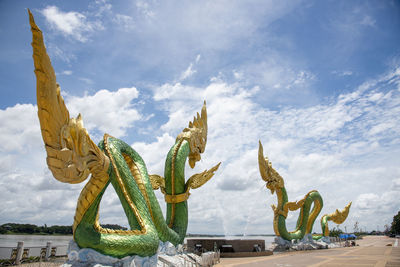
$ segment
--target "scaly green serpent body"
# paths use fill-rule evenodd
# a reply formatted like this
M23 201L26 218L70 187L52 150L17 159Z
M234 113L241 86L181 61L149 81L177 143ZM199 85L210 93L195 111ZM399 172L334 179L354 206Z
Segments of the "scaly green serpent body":
M207 182L218 168L219 164L210 169L192 176L185 182L184 168L187 158L192 169L201 158L200 154L204 152L207 138L207 115L205 101L201 112L178 136L175 143L168 153L165 165L164 178L158 175L149 175L144 161L134 149L122 141L107 135L98 146L91 140L85 128L80 114L75 118L71 118L60 92L60 88L56 81L55 73L45 47L41 30L36 25L32 14L28 9L32 34L33 57L37 82L37 93L38 115L43 139L47 155L47 164L56 180L67 183L80 183L92 175L82 190L78 200L73 227L74 239L81 248L92 248L104 254L120 258L131 255L150 256L157 252L159 241L168 241L176 245L182 243L185 237L188 223L188 211L187 200L189 196L189 189L195 189ZM110 183L114 187L129 222L131 230L117 230L102 228L99 222L99 207L103 194ZM154 192L158 188L164 193L167 206L167 219L165 220Z
M146 256L155 254L160 241L169 241L175 245L182 243L186 233L188 221L188 212L187 201L174 204L167 202L167 221L172 220L173 227L169 229L153 190L145 164L139 154L128 145L120 140L108 136L98 145L112 161L108 171L110 179L105 183L103 188L77 225L74 233L75 239L80 247L89 247L97 250L105 254L120 257L134 254ZM137 229L137 232L129 231L124 232L120 231L107 233L97 226L97 217L99 205L103 194L110 182L118 195L123 207L131 229ZM175 165L173 170L175 176L174 189L176 194L184 193L185 189L184 169L186 160L189 154L189 143L184 140L176 143L171 149L167 157L165 171L165 190L167 194L172 194L172 165ZM133 172L127 162L126 157L130 158L137 168L138 172ZM176 205L175 216L171 218L172 205ZM137 183L140 178L141 182ZM136 209L131 206L135 205Z
M271 164L268 160L268 158L264 158L263 152L263 148L260 141L259 146L259 152L258 156L259 162L259 169L263 180L267 182L266 187L271 190L271 193L276 193L278 201L277 206L271 205L274 212L274 219L273 223L275 234L286 240L301 239L307 234L312 232L313 225L323 206L323 201L319 192L314 190L309 192L302 200L295 202L288 202L288 198L283 179L275 169L273 169ZM323 236L329 236L328 221L332 221L340 225L347 218L351 204L351 202L341 211L336 210L334 213L322 216L321 221L322 235L316 235L312 237L317 240ZM297 222L295 230L290 232L287 230L286 223L286 219L289 211L294 211L300 209L300 213Z
M307 234L311 232L314 223L321 210L323 205L323 201L318 191L312 191L307 194L303 200L299 201L301 205L297 205L292 202L288 202L288 198L286 190L283 186L282 188L275 190L278 198L278 204L276 208L274 208L274 229L277 234L278 235L287 240L297 239L301 239ZM288 213L286 209L294 210L300 208L300 213L297 222L296 228L294 231L288 232L286 226L286 218ZM288 207L291 203L293 206L289 208Z

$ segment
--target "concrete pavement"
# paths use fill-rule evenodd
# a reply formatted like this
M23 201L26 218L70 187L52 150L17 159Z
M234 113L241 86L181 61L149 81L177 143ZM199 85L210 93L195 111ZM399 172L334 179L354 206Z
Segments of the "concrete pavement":
M246 266L255 267L268 266L291 267L301 267L305 266L312 267L348 267L352 266L363 267L400 267L400 242L399 238L389 238L385 236L367 236L360 240L356 240L359 246L320 250L304 251L290 252L278 254L271 256L247 258L221 258L221 262L214 266L219 267L242 267Z

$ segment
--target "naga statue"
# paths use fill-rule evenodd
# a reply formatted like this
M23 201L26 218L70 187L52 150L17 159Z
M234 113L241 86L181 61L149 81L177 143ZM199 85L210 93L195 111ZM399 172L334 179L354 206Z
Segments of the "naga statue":
M91 176L79 195L73 226L73 238L80 248L91 248L103 254L119 258L132 255L147 256L155 255L160 241L168 241L175 245L183 243L188 225L188 206L189 190L200 187L210 179L221 163L208 170L194 175L185 181L184 171L187 157L191 168L195 168L195 163L201 159L200 154L204 152L207 139L207 115L205 101L201 111L183 132L178 135L166 158L164 177L157 175L149 175L144 162L140 155L129 145L118 139L106 134L97 147L84 127L80 113L76 118L70 118L68 110L60 93L60 88L56 81L56 76L44 44L42 32L35 23L31 13L28 9L33 39L32 43L34 64L37 83L37 102L41 131L47 154L47 165L56 179L62 182L74 184L79 183ZM103 195L110 182L114 188L129 222L130 230L116 230L104 228L99 224L99 206ZM166 220L153 190L158 189L164 194L167 207Z
M278 202L277 206L272 205L274 216L273 226L276 235L281 237L286 240L301 239L307 234L311 233L313 225L323 206L323 201L321 196L318 191L314 190L309 192L304 198L299 201L293 202L288 202L288 198L283 179L277 171L273 168L271 163L268 158L264 158L262 142L259 142L258 160L259 164L259 170L262 178L266 183L266 187L270 190L272 195L276 192ZM321 221L322 235L313 235L313 239L319 239L323 236L329 236L328 221L332 221L337 224L343 223L347 217L350 209L351 202L341 211L337 210L333 213L322 216ZM297 222L296 229L290 233L286 227L286 220L289 210L294 211L300 209L300 213Z

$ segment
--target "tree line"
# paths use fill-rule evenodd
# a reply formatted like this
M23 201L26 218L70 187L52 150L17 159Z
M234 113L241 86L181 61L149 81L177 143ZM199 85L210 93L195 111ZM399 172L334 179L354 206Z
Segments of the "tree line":
M42 235L72 235L73 233L72 229L72 225L67 226L59 225L47 226L46 224L42 226L39 226L32 224L5 223L7 224L0 225L0 234L35 234ZM116 224L105 224L100 226L104 227L102 228L127 230L127 228Z
M57 225L49 226L45 225L39 226L32 224L7 223L0 226L0 234L26 234L61 235L73 235L72 225L68 226ZM391 227L387 226L384 233L388 235L400 235L400 211L393 217L393 221ZM116 224L104 224L100 225L104 228L119 230L127 230L127 228ZM354 234L358 235L367 234L379 234L375 230L369 233L360 231L357 221L354 226ZM344 232L338 226L330 230L330 236L338 236Z
M393 218L393 219L390 229L390 233L393 235L400 235L400 210Z

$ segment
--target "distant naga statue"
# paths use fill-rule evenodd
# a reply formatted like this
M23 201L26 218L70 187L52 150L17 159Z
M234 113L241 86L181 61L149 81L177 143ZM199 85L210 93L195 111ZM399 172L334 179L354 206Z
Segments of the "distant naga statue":
M188 206L189 190L200 187L210 179L218 168L219 164L199 174L195 174L185 182L184 172L186 159L188 159L190 167L194 168L196 162L200 160L200 154L204 152L207 139L207 115L205 102L201 111L183 132L178 135L166 158L164 177L157 175L149 175L143 159L132 147L118 139L106 134L98 146L92 141L83 125L81 114L74 118L70 118L68 110L60 93L60 88L56 81L56 77L44 44L42 33L35 23L32 15L29 11L31 29L33 37L32 45L37 87L37 102L41 131L47 154L47 164L53 175L59 181L72 184L79 183L91 176L81 192L77 204L73 227L74 240L82 248L91 248L103 254L120 258L131 255L147 256L154 255L157 251L160 241L168 241L175 245L183 243L186 234L188 222ZM99 224L99 205L106 189L111 182L122 205L130 226L130 230L116 230L104 228ZM167 215L165 220L153 190L158 189L164 193L167 207Z
M313 225L323 206L323 201L321 196L318 191L314 190L309 192L304 198L296 202L288 202L288 198L283 179L273 167L268 158L264 158L262 145L259 141L259 150L258 154L259 170L262 178L266 183L266 187L270 190L272 194L276 193L278 201L277 206L271 205L274 213L273 227L276 235L281 237L286 240L301 239L307 234L311 233ZM319 239L323 236L329 236L328 221L332 221L337 224L343 223L347 217L350 209L351 202L341 211L337 210L333 213L322 216L321 221L322 235L314 235L313 239ZM289 211L294 211L300 209L300 213L297 222L296 229L290 233L286 227L286 219Z

